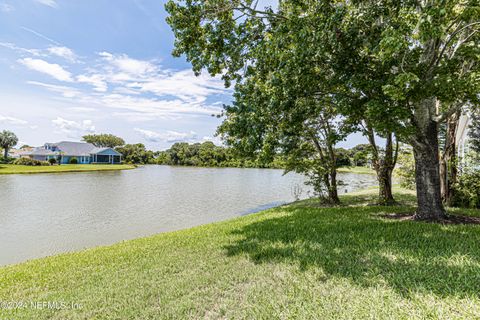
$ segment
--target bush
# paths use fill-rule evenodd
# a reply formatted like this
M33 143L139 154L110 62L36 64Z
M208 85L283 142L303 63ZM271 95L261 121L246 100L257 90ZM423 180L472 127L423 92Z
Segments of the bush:
M452 204L453 206L475 208L480 208L480 169L472 170L474 169L469 169L460 174L457 181L453 187L453 197Z
M14 160L14 158L10 158L10 157L5 158L0 156L0 164L8 164L13 162Z
M16 165L36 166L43 166L50 165L49 163L45 161L41 161L29 158L19 158L12 163Z
M49 165L53 165L57 163L57 160L55 158L51 158L49 160L48 158L48 162L51 164Z
M74 157L69 160L69 164L78 164L78 159Z

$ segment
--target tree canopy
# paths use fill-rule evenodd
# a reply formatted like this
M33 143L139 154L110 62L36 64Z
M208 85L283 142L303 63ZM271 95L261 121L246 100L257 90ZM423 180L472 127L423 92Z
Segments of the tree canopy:
M141 164L147 164L152 162L154 157L153 151L147 150L144 144L139 143L137 144L126 144L122 146L114 148L122 154L124 161L128 163Z
M227 122L251 126L249 135L235 133L237 145L253 150L258 141L263 145L262 152L285 144L288 140L283 133L297 131L299 123L315 110L333 107L336 114L345 117L345 124L354 125L362 122L386 137L393 132L402 140L412 144L416 161L418 205L417 219L437 219L445 216L440 195L438 145L438 124L463 105L477 106L479 86L479 54L480 7L477 0L459 1L428 0L422 1L337 1L289 0L281 1L277 9L256 7L258 2L237 0L181 1L170 0L165 6L170 15L167 19L175 34L175 55L185 55L197 74L205 69L212 75L222 75L226 85L235 84L236 99L234 107L226 110ZM249 101L248 105L239 107L242 100ZM302 109L301 104L309 106Z
M85 142L90 143L96 146L97 147L105 147L114 148L119 146L123 146L126 142L121 138L112 134L90 134L82 137Z
M15 146L18 142L18 138L13 132L5 130L3 130L0 134L0 147L4 149L4 158L7 158L8 156L9 149Z

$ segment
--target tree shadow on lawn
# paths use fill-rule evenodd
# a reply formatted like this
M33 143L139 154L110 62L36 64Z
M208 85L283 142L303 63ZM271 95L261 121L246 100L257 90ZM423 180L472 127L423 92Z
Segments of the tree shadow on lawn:
M258 220L233 231L236 241L225 247L228 255L238 255L245 254L256 263L280 263L295 264L303 271L313 268L322 270L327 277L338 277L345 278L360 286L373 287L382 282L403 296L409 296L415 292L431 292L439 296L480 297L480 226L470 225L445 225L406 221L387 220L380 217L386 213L398 213L414 209L410 207L387 207L315 208L295 206L282 208L284 215L277 217L264 219L260 215Z

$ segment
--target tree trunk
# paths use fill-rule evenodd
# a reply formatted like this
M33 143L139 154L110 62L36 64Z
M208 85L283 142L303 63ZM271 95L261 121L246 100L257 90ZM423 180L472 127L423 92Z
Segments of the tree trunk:
M440 167L441 191L442 199L445 205L450 206L453 198L453 186L456 182L457 176L456 137L456 133L461 112L459 111L447 118L447 126L445 136L445 144L443 152L440 158Z
M4 150L4 158L6 159L8 157L8 153L9 149L5 147Z
M385 155L382 157L377 147L375 140L375 135L373 129L367 125L367 130L366 134L373 151L373 166L376 173L379 184L379 197L378 202L382 205L393 205L397 202L394 199L392 189L392 173L396 163L396 159L398 151L398 140L397 145L394 156L393 141L393 134L389 132L386 136L386 140Z
M394 205L396 202L393 196L392 189L392 170L384 165L377 173L377 178L379 182L379 204L384 205Z
M329 194L329 199L332 203L337 204L341 203L340 202L340 200L338 196L337 183L336 174L337 176L336 168L333 168L330 173L330 186L328 190Z
M415 219L420 220L440 220L446 218L446 214L442 202L440 187L440 183L438 137L438 125L434 118L436 111L436 98L428 98L415 105L415 112L414 116L416 124L416 133L412 140L415 160L416 178L417 200L418 207L415 215Z
M385 154L383 159L378 159L376 168L377 176L379 183L379 203L383 205L392 205L396 203L393 197L392 190L392 173L395 166L396 158L397 155L394 156L393 143L392 133L389 133L386 138L386 143ZM397 143L397 147L394 153L398 153L398 140Z

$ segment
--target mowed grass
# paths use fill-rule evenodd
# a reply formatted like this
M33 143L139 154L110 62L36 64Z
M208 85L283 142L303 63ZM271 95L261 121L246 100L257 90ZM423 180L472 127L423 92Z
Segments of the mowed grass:
M132 169L136 167L132 165L122 164L101 164L97 165L93 164L68 164L64 165L44 166L28 166L22 165L4 164L0 164L0 174L23 174L46 173L74 172L95 171L104 171L119 170Z
M374 206L375 189L342 197L345 206L327 208L319 206L315 200L308 200L227 221L154 236L74 253L41 259L0 269L0 301L23 302L27 306L14 310L0 310L0 319L269 319L480 319L480 225L444 225L384 219L383 214L412 212L413 195L398 190L396 197L403 205L396 207ZM28 304L32 302L62 302L68 305L76 304L77 308L33 308ZM478 216L480 211L470 210L461 213Z
M372 168L360 166L353 166L349 167L341 167L337 169L338 172L347 173L366 174L375 174L375 172Z

